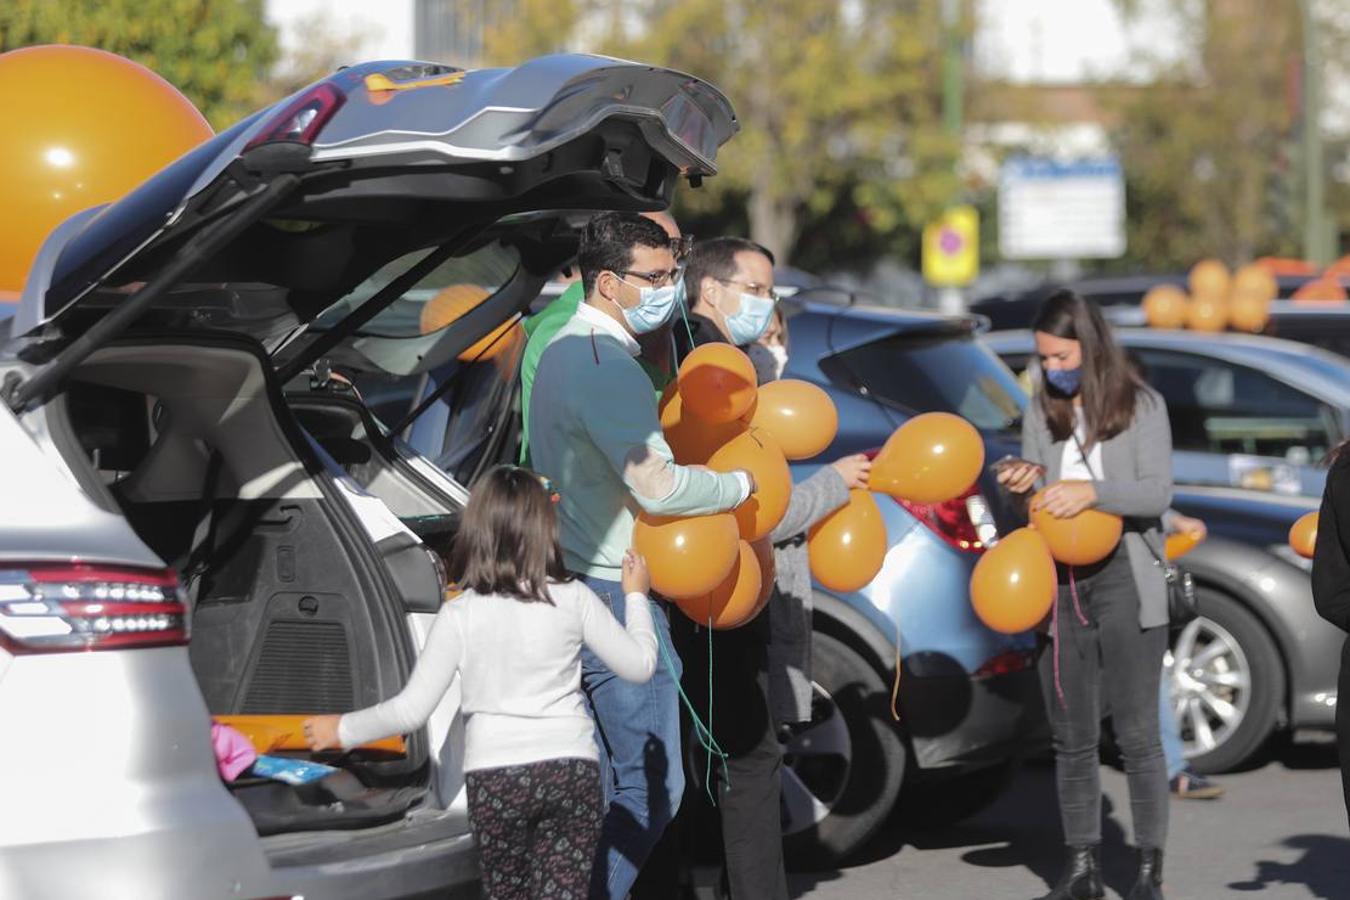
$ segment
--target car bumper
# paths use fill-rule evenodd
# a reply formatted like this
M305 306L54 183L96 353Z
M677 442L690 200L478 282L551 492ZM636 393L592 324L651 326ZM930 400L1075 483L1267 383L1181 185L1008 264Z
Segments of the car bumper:
M977 768L998 764L1034 751L1048 744L1049 728L1034 666L1015 672L984 678L962 675L906 678L901 683L902 726L910 732L915 763L922 769Z

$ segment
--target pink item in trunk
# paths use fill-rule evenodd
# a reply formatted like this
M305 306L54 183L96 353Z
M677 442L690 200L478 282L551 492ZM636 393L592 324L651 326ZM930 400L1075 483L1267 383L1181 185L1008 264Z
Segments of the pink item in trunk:
M211 731L213 748L220 776L227 782L232 782L242 773L251 767L256 760L258 755L254 747L246 737L233 727L213 722Z

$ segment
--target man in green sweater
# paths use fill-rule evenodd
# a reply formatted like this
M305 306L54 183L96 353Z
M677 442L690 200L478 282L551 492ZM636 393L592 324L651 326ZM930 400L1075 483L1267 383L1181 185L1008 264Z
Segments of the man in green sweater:
M537 367L545 348L557 332L575 313L585 297L582 283L579 279L538 313L526 319L523 324L527 339L520 370L522 424L520 454L521 465L530 464L529 406ZM643 351L637 360L647 374L659 395L674 376L674 364L670 331L672 322L668 323L655 331L638 336L637 340ZM670 213L662 211L639 214L661 226L669 236L674 247L683 248L688 242L683 238L678 225Z
M605 213L592 220L583 231L578 259L586 299L556 333L540 357L528 408L534 469L552 480L559 492L560 540L567 568L582 577L623 621L626 603L620 584L622 559L631 542L636 513L689 517L726 511L741 505L753 491L753 481L746 472L718 473L705 468L677 466L659 425L656 393L636 358L641 351L636 336L654 332L666 325L681 303L682 283L668 235L656 223L634 214ZM677 810L684 788L678 697L679 663L672 653L647 684L624 683L588 651L582 650L582 683L595 717L609 803L592 876L591 900L625 898L649 853ZM669 623L664 603L657 602L653 611L659 642L670 648Z

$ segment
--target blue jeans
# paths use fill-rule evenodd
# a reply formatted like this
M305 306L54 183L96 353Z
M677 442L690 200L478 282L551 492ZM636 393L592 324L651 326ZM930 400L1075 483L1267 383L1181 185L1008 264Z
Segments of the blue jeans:
M1171 700L1171 679L1165 670L1160 681L1160 732L1169 781L1185 770L1186 762L1184 755L1184 747L1180 732L1179 725L1173 712Z
M685 786L682 756L678 688L680 663L671 646L668 618L660 602L652 603L652 612L659 643L663 646L653 677L645 684L634 684L618 678L586 648L582 649L582 688L588 698L596 726L596 739L601 752L602 783L608 804L591 879L590 900L624 900L647 858L677 811ZM624 595L620 583L587 577L582 580L606 602L622 624L625 613ZM669 658L677 670L672 673L665 659Z

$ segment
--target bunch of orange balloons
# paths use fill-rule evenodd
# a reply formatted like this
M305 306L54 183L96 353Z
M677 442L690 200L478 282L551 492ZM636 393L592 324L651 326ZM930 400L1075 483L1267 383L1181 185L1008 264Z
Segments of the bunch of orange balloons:
M29 47L0 54L0 121L8 125L0 151L0 198L4 198L4 213L0 217L0 293L20 292L38 249L50 231L72 215L95 205L115 201L183 154L213 135L211 128L190 101L165 80L143 66L111 53L87 47L53 45Z
M1173 329L1187 327L1196 331L1219 332L1229 328L1254 333L1263 331L1269 319L1270 302L1278 295L1278 286L1269 268L1260 264L1248 264L1231 273L1220 260L1206 259L1195 264L1188 276L1189 294L1177 285L1163 284L1150 289L1143 299L1143 308L1147 322L1151 327Z

